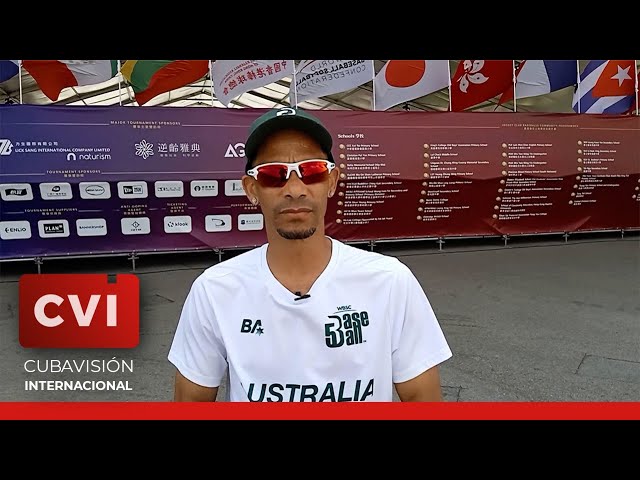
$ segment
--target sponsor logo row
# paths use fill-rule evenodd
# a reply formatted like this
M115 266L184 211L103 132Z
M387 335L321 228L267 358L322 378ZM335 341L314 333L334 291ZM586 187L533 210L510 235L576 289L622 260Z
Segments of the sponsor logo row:
M66 182L43 183L37 184L42 200L68 200L74 197L71 183ZM0 194L3 201L29 201L34 199L34 194L31 183L13 183L11 184L0 184ZM147 198L149 194L149 187L147 181L121 181L116 184L118 198L124 199L132 199ZM108 199L112 197L111 186L110 182L78 182L79 193L80 199ZM155 181L152 186L156 198L177 198L185 196L185 186L183 181ZM191 197L213 197L218 196L219 188L217 180L194 180L189 183ZM225 196L244 196L245 193L240 180L224 180L224 187Z
M52 238L69 237L71 233L69 221L65 219L50 219L37 221L38 234L40 238ZM32 237L31 225L29 221L22 220L18 221L0 221L0 236L1 240L27 239ZM107 221L103 218L85 218L75 220L75 234L80 237L107 236ZM151 223L149 217L129 217L120 219L120 232L125 235L142 235L151 233ZM163 220L163 229L165 233L192 233L192 217L187 215L180 216L165 216ZM227 214L220 215L205 215L205 232L226 232L232 230L232 216ZM237 230L242 231L263 230L263 214L238 214L237 219Z

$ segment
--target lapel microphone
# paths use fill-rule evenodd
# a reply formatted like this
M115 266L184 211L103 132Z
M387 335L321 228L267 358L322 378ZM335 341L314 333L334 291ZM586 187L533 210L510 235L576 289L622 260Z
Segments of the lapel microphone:
M296 295L296 298L294 298L294 301L296 301L307 298L310 298L310 294L308 294L302 295L300 291L297 291L293 293Z

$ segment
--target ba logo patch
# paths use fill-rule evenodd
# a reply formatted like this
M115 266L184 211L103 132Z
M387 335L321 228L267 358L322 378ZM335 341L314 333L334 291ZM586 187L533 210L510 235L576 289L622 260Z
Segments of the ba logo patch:
M264 334L264 329L262 323L260 319L254 321L250 319L243 319L241 326L241 333L250 333L260 335Z

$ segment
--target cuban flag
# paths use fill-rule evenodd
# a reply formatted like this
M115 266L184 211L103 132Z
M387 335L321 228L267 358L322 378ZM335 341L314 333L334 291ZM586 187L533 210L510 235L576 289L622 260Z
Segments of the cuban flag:
M18 74L19 67L18 66L18 61L4 60L0 60L0 83L5 81L13 77Z
M516 70L516 84L515 89L516 95L516 99L531 97L542 95L571 86L576 85L578 72L577 67L577 60L525 60L519 64ZM505 92L501 97L499 103L501 104L513 98L513 89Z
M629 112L634 103L635 95L635 60L591 60L580 76L581 80L573 95L573 110L579 113L623 114Z

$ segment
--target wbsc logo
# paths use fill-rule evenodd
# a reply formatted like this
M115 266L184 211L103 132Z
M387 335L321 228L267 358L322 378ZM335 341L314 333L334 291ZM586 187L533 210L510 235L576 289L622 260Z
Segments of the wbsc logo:
M107 274L28 274L21 276L19 283L19 343L26 348L133 348L139 344L139 280L134 274L117 274L115 283L109 283Z

